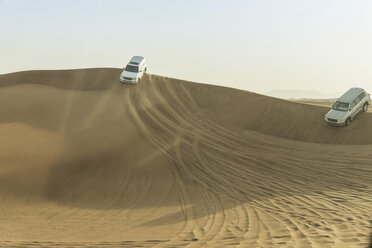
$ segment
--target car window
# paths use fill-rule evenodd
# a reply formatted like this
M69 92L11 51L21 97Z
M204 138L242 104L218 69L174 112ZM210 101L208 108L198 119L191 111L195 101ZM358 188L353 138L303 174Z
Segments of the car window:
M359 103L361 99L360 100L360 96L359 96L355 98L356 104L358 104Z
M133 72L139 72L139 68L137 66L127 65L125 69L126 71Z
M353 102L352 100L352 104L351 102L350 107L352 110L356 105L356 98Z
M363 91L359 96L360 100L362 100L366 95Z
M340 111L348 111L349 107L349 104L347 103L337 101L333 106L333 109Z

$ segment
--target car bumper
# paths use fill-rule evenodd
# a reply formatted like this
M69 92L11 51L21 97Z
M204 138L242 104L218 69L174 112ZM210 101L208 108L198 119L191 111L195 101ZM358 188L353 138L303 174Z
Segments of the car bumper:
M330 121L326 118L323 119L327 122L327 124L335 126L344 126L345 125L345 121L341 121L333 122L335 121Z
M120 82L125 83L133 83L134 84L138 82L136 79L129 80L127 79L120 78Z

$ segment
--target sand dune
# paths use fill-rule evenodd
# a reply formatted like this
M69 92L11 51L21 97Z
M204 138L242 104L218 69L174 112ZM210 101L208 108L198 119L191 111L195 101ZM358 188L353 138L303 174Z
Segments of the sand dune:
M110 68L54 71L29 71L0 75L0 247L237 247L367 247L372 216L372 113L363 113L347 128L328 127L323 120L327 107L292 102L228 88L193 83L149 74L137 85L122 85L118 80L121 70Z

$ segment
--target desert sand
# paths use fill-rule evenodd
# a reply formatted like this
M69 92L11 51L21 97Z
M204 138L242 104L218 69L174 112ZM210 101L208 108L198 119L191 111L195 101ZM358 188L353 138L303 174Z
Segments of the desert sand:
M29 71L0 75L0 247L322 247L367 247L371 230L372 210L372 113L363 113L345 129L327 126L322 119L328 107L293 102L228 88L188 82L150 74L146 75L138 85L120 84L119 79L121 68L89 69L49 71Z

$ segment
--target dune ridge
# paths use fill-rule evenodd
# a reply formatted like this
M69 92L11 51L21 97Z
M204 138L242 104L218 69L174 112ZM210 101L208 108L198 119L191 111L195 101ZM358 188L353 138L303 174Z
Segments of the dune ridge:
M155 75L147 74L138 85L122 85L118 80L122 69L101 68L95 69L52 71L29 71L0 75L0 147L7 147L0 154L0 220L0 246L48 246L132 247L136 245L149 247L367 247L369 237L371 214L372 114L364 113L347 128L336 128L325 125L323 117L328 108L287 101L229 88L193 83ZM18 172L23 169L38 168L33 175Z

